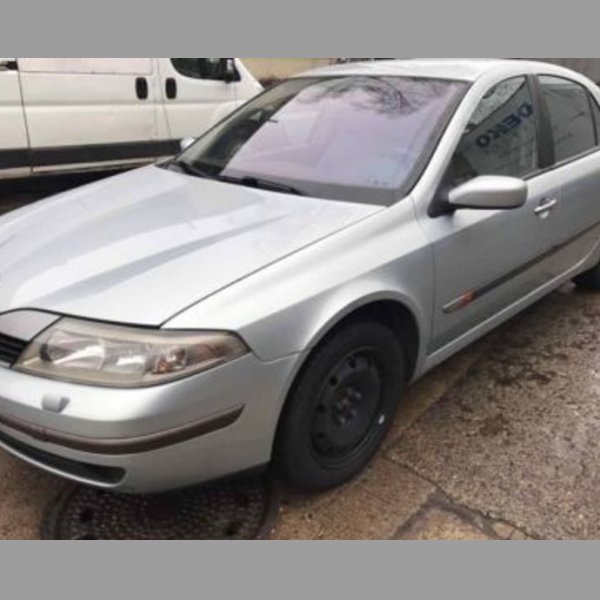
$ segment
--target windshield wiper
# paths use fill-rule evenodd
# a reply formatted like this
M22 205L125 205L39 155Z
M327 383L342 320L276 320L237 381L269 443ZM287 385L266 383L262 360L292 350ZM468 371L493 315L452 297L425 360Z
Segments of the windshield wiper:
M306 195L300 190L290 185L267 179L248 176L238 178L227 176L218 176L217 179L221 181L245 186L254 188L303 196Z
M187 174L192 176L216 180L228 183L250 187L254 188L303 196L305 195L302 191L292 186L272 180L250 176L246 176L238 178L229 176L212 174L207 171L185 161L175 159L167 163L166 167L175 167Z
M187 162L182 160L177 160L175 159L171 161L165 166L171 167L175 167L179 169L186 174L197 177L212 179L216 179L216 177L201 169Z

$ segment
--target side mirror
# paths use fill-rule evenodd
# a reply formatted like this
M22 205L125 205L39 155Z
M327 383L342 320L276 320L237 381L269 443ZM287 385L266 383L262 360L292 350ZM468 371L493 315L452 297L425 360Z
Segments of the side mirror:
M480 176L453 189L448 195L448 204L455 209L502 210L516 209L522 207L528 199L528 187L526 182L521 179L505 176Z
M239 81L240 77L235 64L235 60L232 58L222 58L221 61L221 71L224 83L231 83L235 81Z
M195 143L195 138L191 137L186 137L180 141L180 151L182 152L189 148L189 147Z

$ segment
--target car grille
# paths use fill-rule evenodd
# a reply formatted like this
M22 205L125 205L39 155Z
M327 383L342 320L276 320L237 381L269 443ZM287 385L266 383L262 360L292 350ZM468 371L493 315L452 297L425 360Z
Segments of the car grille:
M0 363L4 363L11 366L16 362L27 346L27 342L5 335L0 333Z

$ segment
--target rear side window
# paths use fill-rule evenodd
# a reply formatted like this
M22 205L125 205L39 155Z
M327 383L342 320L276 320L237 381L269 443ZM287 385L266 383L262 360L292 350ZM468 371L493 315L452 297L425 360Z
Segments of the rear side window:
M543 76L539 78L542 95L546 105L551 125L555 151L555 161L559 163L584 153L592 149L597 145L596 136L596 127L592 110L592 104L593 100L586 89L579 84L566 79L549 76Z
M181 75L192 78L208 80L223 80L224 76L222 58L172 58L171 60L174 67Z
M534 106L526 77L518 77L506 80L496 85L487 92L473 114L453 158L447 179L454 187L481 175L502 175L518 177L524 177L537 170L537 130Z

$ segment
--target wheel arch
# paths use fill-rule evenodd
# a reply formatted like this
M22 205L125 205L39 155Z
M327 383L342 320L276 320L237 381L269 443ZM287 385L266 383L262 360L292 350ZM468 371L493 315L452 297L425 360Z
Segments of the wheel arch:
M303 359L302 364L295 375L294 380L298 377L304 365L314 350L337 331L352 322L362 319L371 319L387 326L392 329L402 343L406 356L406 368L407 380L410 381L416 373L422 345L421 338L421 329L418 318L414 311L404 302L395 298L385 297L365 299L348 307L333 317L316 332Z
M409 303L392 296L374 296L368 297L349 305L322 324L313 334L310 342L307 346L290 377L281 410L280 419L284 411L286 403L292 392L297 381L302 374L309 359L319 346L343 327L357 320L364 318L371 318L390 327L402 342L406 357L405 371L407 381L411 381L418 372L422 359L422 351L426 343L421 339L422 326L419 320L417 311L412 308Z
M410 308L409 304L393 297L370 297L348 307L327 321L314 335L310 344L303 354L290 379L277 421L273 443L273 450L276 446L287 405L290 398L312 355L328 338L347 325L361 319L373 319L390 327L402 342L405 353L405 370L407 383L413 379L418 370L421 359L421 354L424 343L420 337L421 327L416 312Z

